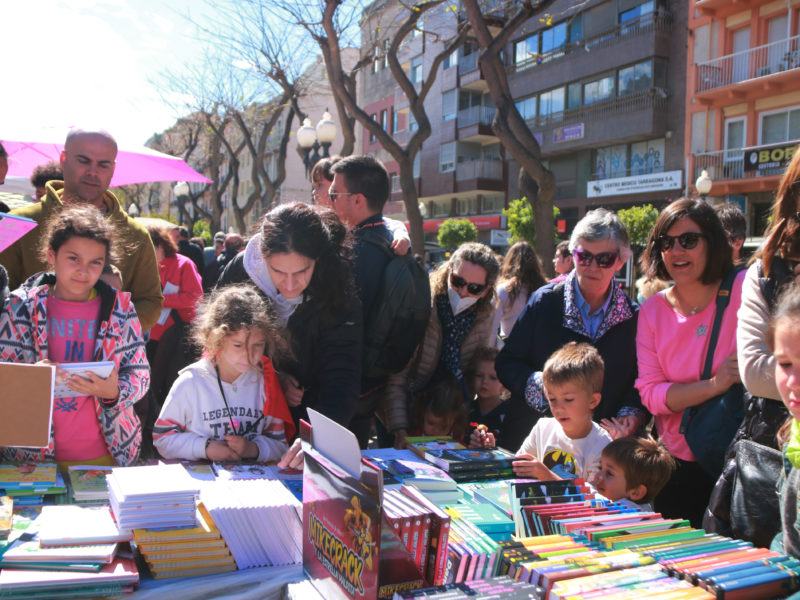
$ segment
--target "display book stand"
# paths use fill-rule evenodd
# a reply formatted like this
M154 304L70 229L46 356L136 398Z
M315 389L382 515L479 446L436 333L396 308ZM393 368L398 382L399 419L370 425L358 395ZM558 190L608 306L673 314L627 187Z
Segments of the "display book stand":
M404 546L396 531L387 521L383 513L383 475L379 468L362 459L357 440L352 433L321 414L308 409L311 425L302 421L300 431L304 455L303 496L303 569L316 589L328 600L343 598L360 599L391 598L395 592L416 589L426 585L424 570L417 566L414 555Z

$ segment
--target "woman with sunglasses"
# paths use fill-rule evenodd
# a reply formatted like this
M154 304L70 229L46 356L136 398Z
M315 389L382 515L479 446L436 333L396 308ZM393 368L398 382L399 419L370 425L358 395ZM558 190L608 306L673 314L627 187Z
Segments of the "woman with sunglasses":
M542 386L542 368L552 353L571 341L589 343L595 346L605 362L605 374L601 401L594 413L594 420L604 423L621 435L632 435L642 426L646 416L634 385L636 377L636 316L638 308L624 293L613 277L631 255L627 231L615 213L603 209L597 209L587 213L576 225L568 245L574 259L575 267L565 280L548 284L534 293L513 329L496 361L496 369L500 380L512 394L502 434L509 448L519 447L540 416L547 414L549 410Z
M452 377L463 385L465 398L469 397L464 379L464 371L470 363L477 348L488 345L493 348L497 341L492 328L494 317L494 287L500 268L498 258L488 246L478 243L464 243L431 276L432 311L428 325L422 340L405 370L389 378L380 411L381 421L394 436L394 447L403 447L411 419L409 414L410 400L413 396L444 379Z
M637 335L638 378L636 383L644 404L654 415L659 438L677 460L678 467L655 501L655 509L667 516L689 518L693 526L700 527L715 479L699 466L680 429L683 412L727 391L732 385L740 381L736 353L737 312L740 304L744 272L735 277L729 304L725 310L715 348L710 379L701 379L716 309L716 297L722 281L733 268L731 246L714 209L703 200L682 199L673 202L661 213L652 232L642 262L647 277L674 281L674 285L647 300L640 311Z

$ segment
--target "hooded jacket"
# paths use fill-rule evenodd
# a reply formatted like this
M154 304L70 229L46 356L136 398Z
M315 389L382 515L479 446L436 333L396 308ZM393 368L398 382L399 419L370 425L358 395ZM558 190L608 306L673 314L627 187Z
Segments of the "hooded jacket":
M126 214L112 192L106 191L104 197L107 209L107 218L114 227L115 239L119 257L116 265L122 274L123 290L130 293L142 330L148 330L157 322L163 302L156 254L148 233L145 227ZM32 275L48 269L41 257L41 253L45 224L51 216L62 209L63 181L49 181L46 186L47 193L43 201L11 212L13 214L32 219L38 223L38 227L24 236L0 254L0 263L7 269L10 289L14 289Z
M92 357L92 361L113 361L118 370L119 397L113 400L94 398L96 415L109 452L119 466L133 465L138 460L141 441L141 425L134 411L134 404L143 397L149 386L150 375L141 328L129 293L118 291L99 280L94 287L101 299L100 318ZM31 278L11 293L0 318L0 361L32 364L48 358L48 339L47 302L51 286L55 284L55 275L44 273ZM6 447L3 453L3 459L16 462L29 461L55 461L54 433L51 429L49 446L41 449L16 448Z

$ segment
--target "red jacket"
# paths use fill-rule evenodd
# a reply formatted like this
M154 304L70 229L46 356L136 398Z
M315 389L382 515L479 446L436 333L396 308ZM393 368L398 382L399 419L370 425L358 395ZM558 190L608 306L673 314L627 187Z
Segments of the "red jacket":
M174 256L165 258L159 262L159 271L162 289L168 282L178 287L178 293L164 293L163 309L176 309L183 320L188 323L194 321L196 314L196 307L203 294L201 277L198 272L196 267L192 260L180 254L175 254ZM152 339L157 341L174 322L171 314L163 325L155 324L150 333Z

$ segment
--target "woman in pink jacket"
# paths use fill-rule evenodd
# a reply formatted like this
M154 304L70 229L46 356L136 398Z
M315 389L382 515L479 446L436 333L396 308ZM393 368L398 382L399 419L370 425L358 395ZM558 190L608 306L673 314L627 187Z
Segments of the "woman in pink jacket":
M736 353L737 312L741 301L743 271L735 278L728 306L725 310L714 352L710 379L701 379L716 309L716 297L722 281L733 269L730 245L714 209L703 200L681 199L670 204L661 214L651 234L647 249L642 258L648 278L674 281L674 285L648 299L639 311L637 335L638 378L636 382L644 406L653 414L659 438L677 460L678 468L654 502L655 508L667 517L679 516L690 519L693 526L699 527L716 478L700 467L680 429L683 412L727 391L731 386L740 382Z

